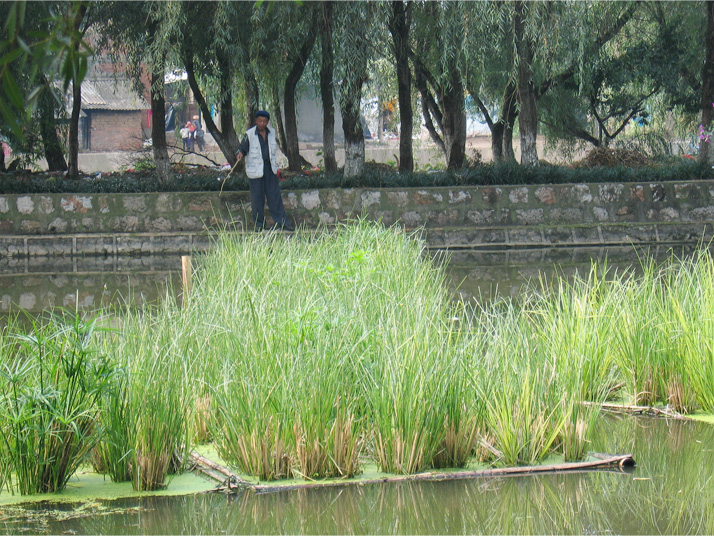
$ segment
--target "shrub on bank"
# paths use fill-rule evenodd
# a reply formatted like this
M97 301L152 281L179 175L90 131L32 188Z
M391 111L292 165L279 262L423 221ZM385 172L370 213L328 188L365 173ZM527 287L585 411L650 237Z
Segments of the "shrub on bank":
M401 188L406 187L549 184L618 182L645 182L713 179L714 173L710 165L689 160L680 160L639 167L614 166L586 167L569 167L543 164L535 167L504 163L493 163L455 170L402 173L388 166L367 164L363 173L359 177L346 179L341 172L330 174L315 172L293 175L283 182L283 189L292 190L326 188ZM205 168L181 168L176 170L173 180L160 185L152 171L131 171L91 174L76 180L65 179L61 173L40 173L18 172L11 174L0 174L0 194L67 193L121 193L218 191L222 188L229 191L243 191L248 189L248 178L241 174L234 174L223 184L227 171Z

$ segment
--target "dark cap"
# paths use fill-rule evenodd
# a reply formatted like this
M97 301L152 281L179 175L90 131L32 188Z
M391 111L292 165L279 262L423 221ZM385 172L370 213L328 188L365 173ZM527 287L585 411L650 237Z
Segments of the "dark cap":
M264 117L268 119L270 119L270 114L266 111L263 110L256 112L255 117Z

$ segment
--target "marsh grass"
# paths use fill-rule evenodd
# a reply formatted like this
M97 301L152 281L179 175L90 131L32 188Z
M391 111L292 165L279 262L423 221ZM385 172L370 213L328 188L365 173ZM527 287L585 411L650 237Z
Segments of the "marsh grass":
M4 339L2 369L0 373L0 413L2 417L2 434L0 454L4 468L14 473L14 480L6 479L4 484L13 490L17 488L22 495L61 491L95 445L98 437L98 403L112 381L116 371L105 355L97 352L93 344L98 319L84 320L77 314L54 314L33 322L30 334L14 335L11 340Z
M583 402L600 402L616 397L639 403L667 403L681 411L714 407L714 268L708 254L662 266L644 265L643 276L608 274L607 267L595 266L583 277L533 287L520 298L471 307L453 300L442 269L425 256L422 243L400 231L364 221L311 235L258 234L221 236L214 251L197 259L193 291L179 303L168 295L160 306L114 311L110 329L96 334L96 324L71 318L36 326L33 334L16 337L0 334L2 361L0 484L12 488L8 475L13 472L22 492L57 490L79 462L94 445L109 476L116 481L130 480L137 490L163 488L181 467L192 444L212 438L221 457L241 471L264 480L298 477L309 479L353 477L361 472L361 460L368 454L383 472L410 474L433 468L464 467L473 457L498 465L534 464L557 452L570 461L585 457L599 412ZM62 468L43 477L48 484L31 486L35 464ZM73 436L58 423L70 423Z

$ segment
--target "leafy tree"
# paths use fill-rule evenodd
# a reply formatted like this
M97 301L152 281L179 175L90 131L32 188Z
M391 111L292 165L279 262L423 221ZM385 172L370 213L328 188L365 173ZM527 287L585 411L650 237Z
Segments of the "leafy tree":
M333 37L334 15L334 2L329 0L321 3L320 24L320 47L321 53L320 76L320 90L323 112L323 156L326 173L333 173L337 171L337 166L335 154L334 131L335 112L334 107L334 52Z
M62 79L64 91L72 84L75 102L81 102L81 83L87 71L87 58L93 53L83 38L88 25L87 13L88 3L80 1L73 2L33 3L20 2L4 3L0 8L6 14L3 38L0 42L0 84L3 94L0 100L0 111L6 127L2 131L14 140L17 146L34 153L34 146L28 143L34 137L30 134L34 129L32 118L39 105L40 115L38 123L49 170L68 169L62 153L61 143L58 138L54 119L58 108L59 96L49 97L55 90L53 84L56 78ZM70 124L70 176L77 176L79 106L74 106Z
M341 38L336 44L336 67L337 92L339 97L345 143L345 157L344 178L349 179L360 175L364 167L365 157L364 132L361 120L361 101L363 87L368 78L368 65L373 52L367 37L372 35L372 29L375 22L376 7L373 3L341 2L335 4L335 27Z
M414 11L415 21L415 46L410 52L414 67L414 80L421 97L422 112L427 129L432 139L443 152L449 168L458 168L463 166L465 158L466 122L464 99L465 95L464 78L466 33L464 11L468 6L463 3L447 3L428 2L418 6Z
M707 16L707 24L705 36L705 59L701 74L702 82L701 123L703 127L711 132L712 126L714 99L714 2L709 0L705 3ZM700 158L703 162L708 161L714 163L714 148L712 150L710 141L701 140L700 145Z
M398 99L400 115L400 150L399 169L405 171L412 172L414 168L412 139L413 135L412 86L412 75L409 63L410 41L412 3L406 3L400 0L391 3L391 12L388 17L388 23L393 42L393 53L395 61L398 89Z
M118 65L126 61L126 70L133 80L137 91L142 91L148 71L150 100L152 119L151 129L153 158L159 183L169 182L173 176L167 145L164 119L166 110L165 99L164 76L169 57L175 62L176 51L171 45L175 40L181 13L178 2L126 2L116 1L97 4L97 18L100 29L98 42L99 48L109 51Z
M188 83L201 110L207 128L218 145L229 164L233 165L236 161L235 155L239 142L234 125L233 94L236 66L236 57L240 55L241 49L239 42L239 21L245 13L241 3L229 2L209 2L181 1L181 32L177 36L176 46L188 77ZM212 118L206 96L199 78L207 88L217 84L217 99L219 103L221 128L216 125ZM198 19L203 21L200 25L195 23Z

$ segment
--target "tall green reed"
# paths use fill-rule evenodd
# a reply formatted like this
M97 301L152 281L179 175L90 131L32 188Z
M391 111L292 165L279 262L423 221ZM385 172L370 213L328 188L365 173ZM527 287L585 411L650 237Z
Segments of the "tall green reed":
M128 476L136 490L153 490L165 487L170 473L185 460L192 439L189 425L192 421L196 396L192 382L203 338L197 335L192 324L180 308L168 297L161 306L140 311L123 310L114 330L104 340L105 349L124 372L123 381L104 398L106 432L99 450L113 479L125 480Z

